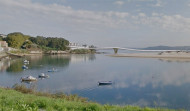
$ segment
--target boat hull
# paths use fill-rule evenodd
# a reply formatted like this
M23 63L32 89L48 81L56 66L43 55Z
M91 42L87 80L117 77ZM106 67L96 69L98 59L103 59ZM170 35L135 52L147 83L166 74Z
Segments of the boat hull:
M37 76L40 78L49 78L49 76L47 75L45 76Z
M21 79L21 81L37 81L37 79Z
M114 83L110 82L98 82L98 85L112 85Z

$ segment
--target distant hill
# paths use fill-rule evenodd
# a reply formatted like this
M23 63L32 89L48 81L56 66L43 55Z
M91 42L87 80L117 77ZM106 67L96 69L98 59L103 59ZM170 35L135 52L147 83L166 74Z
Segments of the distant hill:
M166 46L155 46L151 47L143 48L143 50L190 50L190 46L172 46L174 47Z

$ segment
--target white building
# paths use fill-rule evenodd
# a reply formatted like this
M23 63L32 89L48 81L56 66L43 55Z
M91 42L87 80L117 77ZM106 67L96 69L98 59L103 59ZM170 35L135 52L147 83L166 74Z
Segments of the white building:
M0 41L0 52L7 50L8 50L8 45L6 41Z
M1 37L6 38L7 36L8 35L0 34Z
M85 44L86 45L77 44L79 43L69 43L69 46L71 50L80 49L88 49L89 47L89 46Z

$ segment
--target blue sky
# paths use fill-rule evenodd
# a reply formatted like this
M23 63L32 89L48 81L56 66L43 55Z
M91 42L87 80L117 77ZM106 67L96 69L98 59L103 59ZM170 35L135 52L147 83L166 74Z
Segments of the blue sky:
M72 42L75 42L83 44L85 43L90 45L92 44L96 46L110 46L133 47L143 47L160 45L179 46L190 45L190 0L0 0L0 33L7 34L13 32L21 32L33 36L38 36L36 35L44 36L63 37L67 39Z

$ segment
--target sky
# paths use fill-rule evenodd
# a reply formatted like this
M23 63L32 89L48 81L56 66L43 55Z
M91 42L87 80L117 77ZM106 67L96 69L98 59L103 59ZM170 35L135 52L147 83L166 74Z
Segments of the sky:
M5 34L16 32L21 32L24 34L34 36L57 37L62 37L74 43L93 45L100 47L110 47L108 46L117 47L131 47L140 48L150 46L166 45L169 46L190 46L190 0L0 0L0 33Z

